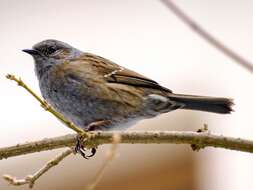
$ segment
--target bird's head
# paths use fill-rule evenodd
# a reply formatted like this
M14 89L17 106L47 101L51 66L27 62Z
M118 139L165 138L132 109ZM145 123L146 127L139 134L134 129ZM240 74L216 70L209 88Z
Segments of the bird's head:
M57 64L60 64L64 62L68 59L74 58L80 55L81 53L82 52L66 43L60 41L49 39L50 40L45 40L34 45L32 49L24 49L23 51L29 54L34 58L35 64L35 69L38 76L39 76L44 73L44 71L53 66Z

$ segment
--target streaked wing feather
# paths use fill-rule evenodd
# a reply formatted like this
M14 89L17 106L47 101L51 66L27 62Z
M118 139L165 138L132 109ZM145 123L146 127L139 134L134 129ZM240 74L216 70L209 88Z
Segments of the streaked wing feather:
M172 92L171 90L164 87L160 85L155 81L144 76L138 73L120 66L113 62L109 60L99 56L93 55L95 54L85 53L83 58L90 62L96 67L100 74L104 74L105 80L106 80L111 83L119 83L133 86L140 87L150 88L162 90L168 92Z
M161 86L156 82L152 80L147 79L146 77L144 78L140 78L139 76L131 75L122 75L119 73L115 74L114 74L106 80L109 82L111 82L125 84L135 86L150 88L163 90L167 92L172 92L172 91L166 88Z

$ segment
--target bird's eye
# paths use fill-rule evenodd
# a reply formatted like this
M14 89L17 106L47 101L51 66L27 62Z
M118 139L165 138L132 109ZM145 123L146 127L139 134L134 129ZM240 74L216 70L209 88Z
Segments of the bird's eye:
M46 52L48 56L49 55L50 55L56 52L58 50L56 48L52 47L48 47Z

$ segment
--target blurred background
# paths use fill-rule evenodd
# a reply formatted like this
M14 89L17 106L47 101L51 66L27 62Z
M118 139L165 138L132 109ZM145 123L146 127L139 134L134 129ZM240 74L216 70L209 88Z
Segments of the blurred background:
M156 118L143 121L134 126L129 130L175 130L194 131L201 128L205 122L213 133L237 137L253 139L252 117L253 75L230 59L212 47L186 26L157 0L113 0L101 1L75 0L71 1L63 0L18 0L0 0L0 51L1 55L0 68L0 83L1 87L0 110L0 147L66 134L73 132L64 126L50 114L44 111L34 99L14 83L4 78L7 73L15 74L20 77L39 94L38 83L34 73L33 59L21 51L44 39L56 39L64 41L84 51L100 55L149 77L178 93L182 93L231 97L235 102L235 112L230 115L221 115L189 111L175 111ZM120 145L118 152L120 156L109 165L104 176L96 189L101 190L113 189L132 190L142 189L149 190L163 190L167 189L180 190L211 190L215 189L222 190L251 190L253 186L252 176L253 172L253 155L251 154L221 149L207 148L198 152L192 152L189 145ZM241 55L253 62L253 21L253 1L205 0L177 0L176 3L202 26L215 36ZM48 172L36 182L34 189L38 190L47 189L84 189L87 184L91 182L96 172L105 159L105 154L109 147L104 145L99 148L97 155L88 161L79 156L70 156L59 165ZM0 174L10 174L21 178L34 172L62 150L55 150L16 157L0 161ZM18 187L9 186L4 180L0 179L0 190L28 189L27 186Z

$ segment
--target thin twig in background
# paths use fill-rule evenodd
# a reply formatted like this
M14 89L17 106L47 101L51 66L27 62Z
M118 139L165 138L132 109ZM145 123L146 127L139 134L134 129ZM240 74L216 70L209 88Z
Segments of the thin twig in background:
M91 184L88 185L86 189L89 190L94 190L97 185L102 178L106 168L113 160L116 156L117 154L116 150L117 152L118 145L121 141L121 136L117 133L116 132L113 136L112 145L108 152L107 151L106 159L102 165L99 169L94 178L94 179Z
M214 36L209 33L181 10L172 0L161 0L162 3L169 9L179 18L195 32L198 34L209 43L215 47L229 57L235 61L240 65L248 70L248 71L253 72L253 64L247 60L237 53L232 50L221 42L222 41L217 40Z
M212 134L211 132L206 133L190 132L168 131L160 132L162 131L149 131L141 132L126 131L117 133L121 136L121 144L187 144L191 145L194 144L204 148L209 147L221 148L239 151L253 153L253 141L239 138L225 136ZM0 148L0 159L2 159L21 155L48 150L66 147L73 147L76 143L76 135L66 135L58 137L50 138L39 141L30 142L22 144L18 144L14 146ZM111 144L114 132L94 132L94 136L91 140L85 141L85 146L90 146L106 144Z
M28 184L31 189L33 187L36 180L40 178L43 174L47 172L48 170L57 165L65 158L72 153L73 153L73 150L69 148L63 152L55 157L55 158L46 163L44 166L32 175L28 175L23 179L15 179L17 178L10 175L3 175L3 178L7 181L12 185L16 186L20 186L23 185Z

